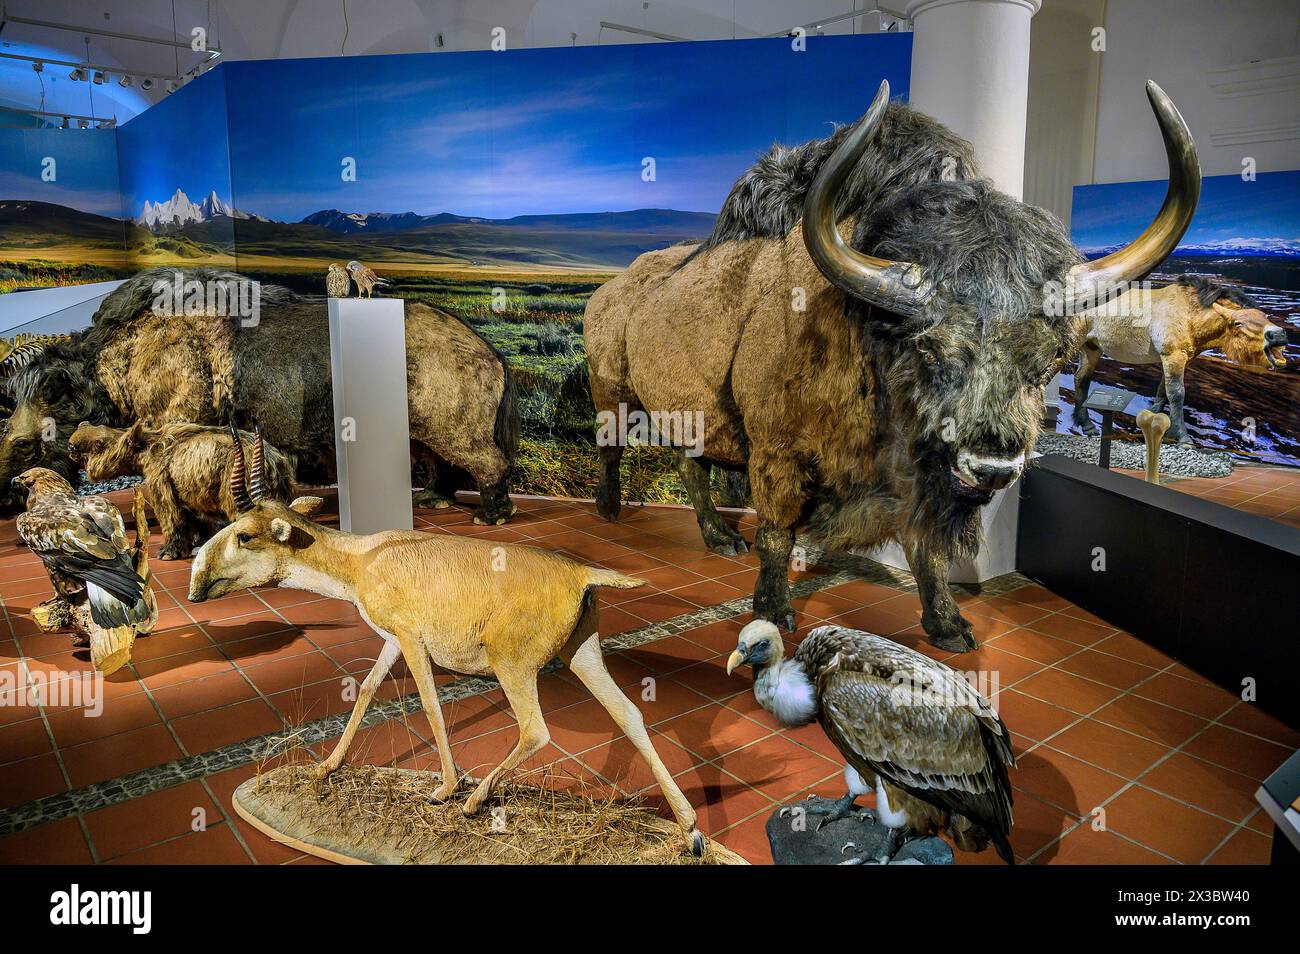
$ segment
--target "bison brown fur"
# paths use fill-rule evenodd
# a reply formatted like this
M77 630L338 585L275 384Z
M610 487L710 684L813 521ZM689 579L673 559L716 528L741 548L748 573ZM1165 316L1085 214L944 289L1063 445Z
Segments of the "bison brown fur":
M747 469L758 524L754 540L761 559L753 606L754 616L794 627L787 572L798 526L833 548L867 549L889 541L900 543L918 583L924 629L934 644L948 650L971 649L976 642L947 585L950 562L974 555L980 542L980 507L1019 476L1038 435L1046 385L1082 337L1070 292L1058 309L1054 290L1100 274L1071 244L1061 223L1047 211L1022 204L977 177L969 144L905 105L888 103L885 83L864 119L824 140L775 149L739 178L707 242L646 253L591 297L584 322L590 382L598 419L636 408L655 414L703 415L702 455L684 458L684 482L707 546L733 554L745 543L721 518L708 494L710 465ZM1154 264L1144 250L1172 247L1188 220L1183 203L1147 230L1153 241L1126 247L1103 261L1107 280L1126 281ZM619 515L621 442L604 442L596 509L609 520ZM1147 88L1167 144L1189 141L1185 125L1161 90ZM1200 188L1193 150L1168 149L1179 160L1178 197Z

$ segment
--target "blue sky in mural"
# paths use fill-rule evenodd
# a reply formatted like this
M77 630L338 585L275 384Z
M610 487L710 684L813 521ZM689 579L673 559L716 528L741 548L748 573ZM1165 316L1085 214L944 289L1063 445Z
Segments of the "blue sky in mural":
M1252 250L1259 254L1300 254L1300 171L1259 173L1254 181L1244 181L1239 174L1205 177L1196 215L1179 248ZM1168 184L1163 180L1076 186L1073 193L1072 238L1082 250L1100 249L1129 241L1149 223L1162 202Z
M233 201L238 210L292 222L320 209L465 214L502 218L520 214L619 210L648 207L716 212L736 176L772 141L795 143L829 133L832 121L852 121L865 110L881 78L889 77L895 96L906 96L910 56L909 34L810 38L806 52L792 52L789 40L630 45L516 51L232 63L223 67L229 91ZM165 198L179 185L193 198L224 182L224 161L205 165L196 158L171 165L175 183L159 169L151 188ZM343 182L340 162L349 155L357 161L357 182ZM643 159L655 159L655 182L642 181Z
M111 130L41 129L7 129L0 139L0 200L12 199L49 202L96 214L117 218L121 216L115 135ZM42 172L46 157L54 159L54 181L43 181Z
M224 203L230 200L230 170L226 126L225 66L204 75L118 128L118 145L121 173L122 202L127 215L137 217L146 199L156 202L168 200L179 187L195 204L214 190Z

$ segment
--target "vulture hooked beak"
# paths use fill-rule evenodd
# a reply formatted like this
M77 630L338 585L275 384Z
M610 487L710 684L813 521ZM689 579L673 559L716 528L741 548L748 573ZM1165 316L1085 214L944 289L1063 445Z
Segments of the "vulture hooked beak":
M729 655L726 666L726 672L729 676L738 667L748 662L748 658L744 646L739 646Z

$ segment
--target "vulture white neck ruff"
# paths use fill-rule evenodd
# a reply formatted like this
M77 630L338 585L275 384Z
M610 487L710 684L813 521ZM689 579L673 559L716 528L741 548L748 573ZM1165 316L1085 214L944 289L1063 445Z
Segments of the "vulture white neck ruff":
M801 665L791 660L780 660L758 672L754 686L755 695L761 706L774 715L783 726L796 727L808 724L816 717L819 706L815 689Z

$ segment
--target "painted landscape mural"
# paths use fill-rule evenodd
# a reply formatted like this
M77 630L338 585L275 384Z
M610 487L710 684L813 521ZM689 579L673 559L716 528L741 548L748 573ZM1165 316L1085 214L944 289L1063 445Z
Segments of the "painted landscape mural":
M1199 275L1239 287L1253 298L1274 323L1288 330L1287 367L1280 370L1242 367L1213 352L1191 363L1186 374L1186 424L1196 445L1227 450L1244 458L1300 467L1300 171L1263 173L1248 181L1237 175L1206 177L1196 215L1181 245L1150 278L1155 285L1166 284L1182 274ZM1090 258L1106 254L1140 229L1160 206L1167 186L1164 180L1075 187L1073 200L1072 239ZM1097 374L1097 381L1136 392L1150 399L1159 379L1159 365L1129 366L1106 358ZM1072 380L1065 375L1066 398L1073 399ZM1119 422L1136 433L1131 414ZM1149 402L1134 401L1129 411L1135 413ZM1066 431L1069 415L1062 415L1058 428Z
M226 63L118 129L119 206L96 211L103 229L116 229L125 272L158 264L215 265L319 295L328 263L361 259L394 283L389 293L446 307L467 319L507 357L519 384L524 435L517 485L522 492L588 496L595 484L594 419L586 389L581 320L587 297L644 251L705 237L734 179L773 143L803 143L863 114L883 77L900 99L907 97L911 38L909 33L811 38L803 51L783 39ZM666 452L648 446L626 456L625 488L632 499L684 499ZM51 243L86 243L85 229L65 234L59 216L49 215L37 227ZM73 253L66 268L81 267Z
M23 287L73 284L124 277L130 272L125 245L128 224L123 222L115 130L10 128L0 130L0 293Z

